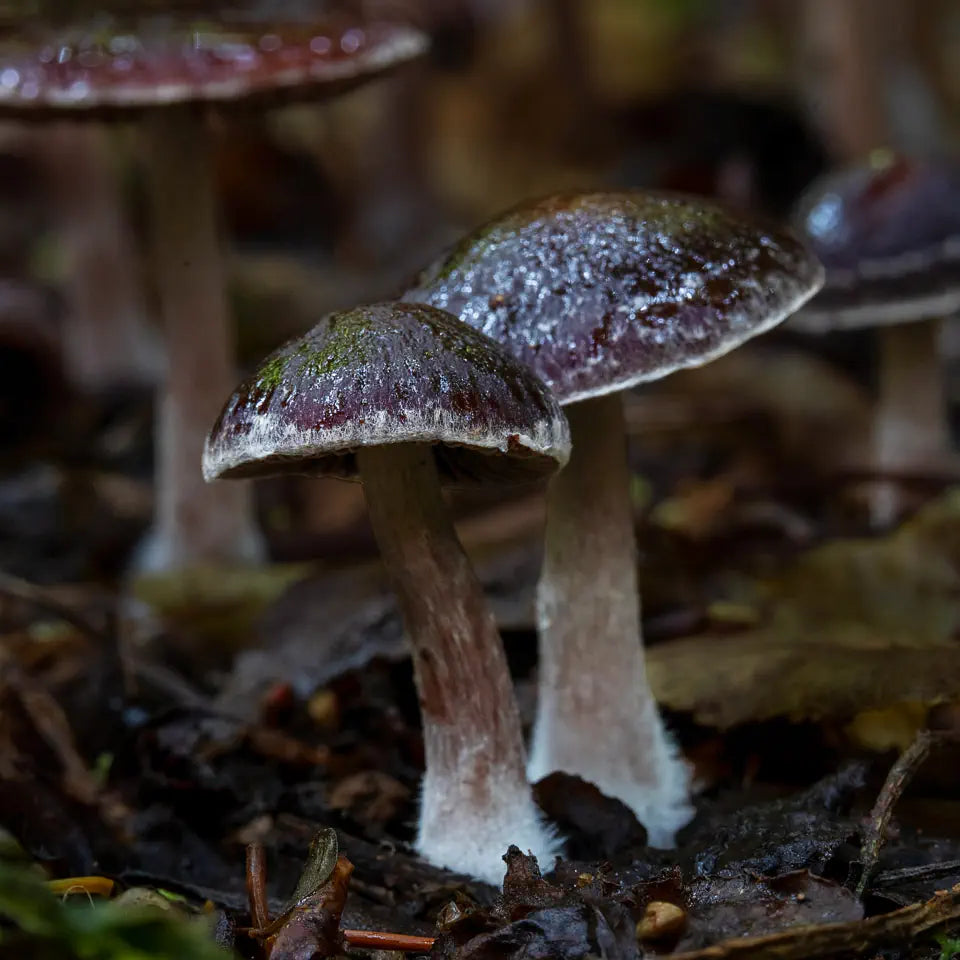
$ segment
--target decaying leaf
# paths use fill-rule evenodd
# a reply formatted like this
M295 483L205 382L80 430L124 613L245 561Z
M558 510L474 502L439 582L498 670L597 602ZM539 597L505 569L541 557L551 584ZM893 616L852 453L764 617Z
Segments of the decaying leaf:
M332 957L345 952L345 944L339 927L348 891L349 879L354 867L347 858L338 854L337 834L333 829L323 828L311 840L308 857L294 892L281 915L258 935L263 941L267 955L273 960L299 960L306 957Z
M652 687L659 701L672 709L691 712L699 723L724 728L779 716L801 719L851 716L866 707L904 701L934 702L960 689L960 647L919 649L862 643L840 628L824 627L802 645L766 628L732 636L705 635L665 644L649 651L649 670Z
M960 645L954 638L960 623L960 491L954 490L930 505L895 533L886 538L837 541L808 552L783 577L762 586L762 625L739 633L705 634L657 646L649 651L650 680L659 699L673 709L692 712L699 722L724 728L745 722L783 716L798 719L853 716L866 709L900 703L931 703L953 696L960 687Z
M606 796L594 785L574 776L556 771L534 785L535 799L550 821L556 825L566 839L566 855L572 859L586 860L602 858L617 862L628 858L646 843L646 832L630 809L618 800Z
M596 956L614 960L635 960L638 956L634 919L625 905L606 895L600 882L593 877L584 885L551 883L543 878L535 858L523 854L513 845L504 857L507 866L502 895L491 910L473 910L447 924L435 943L433 956L445 960L502 960L532 958L559 960L577 960L585 956Z
M688 930L680 946L688 950L733 937L760 936L799 926L859 920L863 915L863 908L853 893L844 887L803 870L799 870L771 878L738 873L725 877L703 878L693 882L689 890Z
M887 946L906 946L908 950L924 935L960 920L960 886L947 891L940 891L930 900L867 919L797 927L775 934L731 939L702 949L668 954L662 960L821 960L859 956L876 956L878 949Z

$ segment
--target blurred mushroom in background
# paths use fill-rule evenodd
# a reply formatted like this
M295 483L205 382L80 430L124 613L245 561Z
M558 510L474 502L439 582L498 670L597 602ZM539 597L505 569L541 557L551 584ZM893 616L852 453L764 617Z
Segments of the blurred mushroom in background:
M827 269L824 289L795 319L792 326L810 333L876 327L879 342L878 397L875 410L869 467L882 473L943 472L953 460L940 344L943 321L960 313L960 163L911 160L885 151L876 151L869 161L817 180L803 200L797 214L798 224ZM903 507L899 485L884 481L876 486L871 498L871 519L878 528L895 523Z
M422 54L426 40L411 27L339 13L314 21L234 18L211 23L196 5L187 13L87 15L57 27L28 24L15 36L7 36L0 60L5 80L0 86L0 112L26 122L30 119L138 119L156 289L168 354L168 369L159 409L157 436L156 526L135 561L140 570L154 570L213 562L254 561L263 557L264 545L253 521L251 491L246 486L214 492L204 486L199 467L206 427L233 378L232 329L226 303L209 148L208 112L240 106L265 108L287 99L325 100Z
M38 127L32 140L46 186L52 227L63 263L65 314L61 335L66 374L74 385L88 392L108 392L117 387L155 386L160 379L164 361L157 334L150 323L144 290L141 252L125 211L122 169L117 157L116 132L97 126L64 121Z
M901 4L893 0L807 0L793 11L798 35L796 77L810 117L820 129L833 156L836 173L813 182L798 206L797 220L829 268L824 292L795 323L810 332L878 326L879 398L866 469L887 473L943 472L951 445L940 356L943 322L957 311L956 267L958 222L952 211L958 195L957 167L949 161L903 159L944 146L935 71L918 57L936 3ZM902 488L894 479L881 480L868 488L870 522L882 528L896 521L904 509Z

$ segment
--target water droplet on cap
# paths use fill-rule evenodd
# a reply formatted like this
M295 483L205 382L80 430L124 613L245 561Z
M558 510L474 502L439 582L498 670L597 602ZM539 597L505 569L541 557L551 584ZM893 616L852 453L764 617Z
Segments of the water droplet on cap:
M273 52L279 49L282 45L282 41L281 37L275 34L267 34L260 38L259 43L260 49L266 52Z
M343 52L347 54L355 53L363 44L365 40L364 31L354 28L346 31L341 38L340 42L340 46Z

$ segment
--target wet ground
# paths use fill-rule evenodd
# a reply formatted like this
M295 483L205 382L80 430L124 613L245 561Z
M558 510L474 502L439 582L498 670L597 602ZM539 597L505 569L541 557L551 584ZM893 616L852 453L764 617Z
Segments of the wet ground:
M27 424L15 407L5 407L8 450L0 475L0 821L6 855L43 868L46 878L104 876L123 889L163 890L207 909L219 938L249 957L267 952L263 940L252 936L245 861L248 844L263 847L268 908L287 932L267 944L276 960L348 949L335 938L343 892L342 927L436 937L435 956L465 958L680 955L692 957L950 957L938 939L960 911L960 783L954 696L960 676L956 629L960 616L960 509L943 478L916 478L905 492L905 522L899 531L867 535L856 486L812 440L817 422L795 421L782 396L718 406L715 385L705 379L680 393L649 392L630 405L637 518L643 549L644 612L653 683L700 783L696 817L672 852L651 850L631 812L581 781L556 774L536 786L537 801L566 838L567 860L538 866L515 850L506 853L503 893L420 863L409 848L423 758L416 699L396 609L377 564L361 501L347 495L336 518L304 534L311 495L296 480L265 484L259 491L260 514L279 563L261 572L229 571L129 582L122 570L150 517L149 402L132 395L70 403L42 431ZM535 493L507 502L494 494L456 500L462 531L500 620L526 722L532 715L536 660L531 608L542 505ZM285 912L316 833L332 827L353 875L316 874L296 913ZM893 760L926 728L937 731L903 780L889 823L874 808ZM884 839L864 878L864 842L874 834Z

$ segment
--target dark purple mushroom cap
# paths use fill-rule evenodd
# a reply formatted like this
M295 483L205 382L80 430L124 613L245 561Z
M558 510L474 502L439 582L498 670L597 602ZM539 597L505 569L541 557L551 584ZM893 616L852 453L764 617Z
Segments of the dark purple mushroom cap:
M558 196L523 204L474 232L422 274L403 299L429 303L450 311L504 345L535 370L565 404L624 389L715 358L782 321L820 287L822 268L801 242L789 233L744 217L707 201L670 194L631 192Z
M0 113L24 119L33 116L129 113L172 104L242 104L316 98L339 93L425 52L425 35L407 26L374 20L364 22L334 15L313 23L248 21L209 23L176 14L115 19L99 17L74 27L51 28L45 33L24 33L0 41Z
M496 343L443 311L421 304L382 303L328 315L308 333L275 351L227 402L207 440L202 460L205 479L273 475L288 472L355 478L357 470L354 453L358 448L403 443L433 443L441 475L448 479L526 481L548 475L568 460L570 443L568 425L555 397L533 374Z
M867 163L820 178L808 190L798 206L796 220L826 268L825 287L796 318L795 325L813 331L862 327L946 317L960 311L960 165L939 161L912 160L879 150Z

